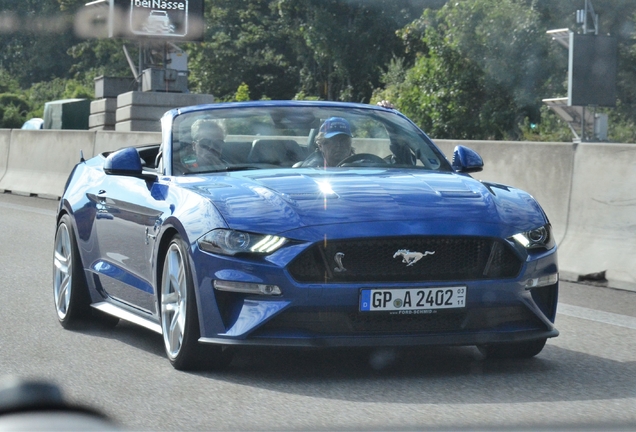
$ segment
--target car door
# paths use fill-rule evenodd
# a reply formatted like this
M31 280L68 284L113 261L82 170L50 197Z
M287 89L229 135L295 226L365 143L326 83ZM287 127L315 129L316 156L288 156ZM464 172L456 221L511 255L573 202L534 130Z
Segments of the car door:
M153 284L152 255L156 233L160 226L166 205L161 192L168 186L134 176L105 175L104 180L93 198L96 206L95 226L100 259L92 265L92 269L98 277L102 288L111 298L151 313L156 313L156 297Z

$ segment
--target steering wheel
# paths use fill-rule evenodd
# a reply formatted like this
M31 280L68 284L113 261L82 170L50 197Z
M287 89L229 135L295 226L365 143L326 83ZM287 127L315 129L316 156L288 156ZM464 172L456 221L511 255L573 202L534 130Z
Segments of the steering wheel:
M379 164L386 165L387 161L380 157L376 155L368 153L358 153L350 156L344 159L339 163L338 162L337 167L344 167L353 166L356 164L365 162L375 164Z

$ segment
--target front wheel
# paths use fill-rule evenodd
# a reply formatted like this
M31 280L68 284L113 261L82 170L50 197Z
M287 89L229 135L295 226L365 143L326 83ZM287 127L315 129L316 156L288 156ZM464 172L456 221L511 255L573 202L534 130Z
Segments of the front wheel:
M67 214L60 219L56 232L53 262L53 281L54 303L58 320L64 328L72 328L90 316L90 302L85 278L70 218Z
M91 322L106 328L111 328L117 325L119 319L91 308L90 296L77 243L69 215L65 214L60 220L55 236L53 264L53 278L54 304L59 322L65 328L70 329L79 327L84 323Z
M223 347L217 346L205 346L197 342L200 336L199 321L191 269L187 253L187 246L180 236L176 235L170 243L164 259L161 283L161 324L166 354L174 368L180 370L209 369L217 369L227 366L231 360L231 353Z
M545 346L547 339L543 337L543 339L521 342L481 345L477 347L482 354L487 358L494 359L520 359L533 357L539 354Z

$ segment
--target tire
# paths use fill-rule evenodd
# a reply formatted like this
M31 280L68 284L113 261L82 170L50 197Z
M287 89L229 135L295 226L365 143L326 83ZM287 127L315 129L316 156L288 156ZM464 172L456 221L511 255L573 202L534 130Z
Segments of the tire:
M488 359L524 359L531 358L539 354L545 346L547 338L542 339L522 342L486 345L482 345L477 347L482 354Z
M65 328L74 328L91 316L90 301L86 281L77 246L70 216L64 214L58 225L55 238L53 264L53 280L54 302L57 317L61 325Z
M53 280L54 304L59 322L64 328L71 329L82 326L90 321L106 328L111 328L117 325L119 319L91 308L87 283L76 240L69 215L64 215L59 222L55 238L53 265Z
M200 332L197 306L187 246L179 235L175 235L169 244L164 260L160 285L161 324L165 350L168 358L176 370L220 369L229 365L232 358L231 352L225 347L213 345L208 346L199 344Z

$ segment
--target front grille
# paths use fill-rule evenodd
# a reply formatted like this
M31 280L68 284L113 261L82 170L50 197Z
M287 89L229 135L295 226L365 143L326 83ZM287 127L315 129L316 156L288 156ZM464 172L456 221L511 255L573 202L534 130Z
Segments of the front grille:
M291 263L288 268L295 281L306 283L381 282L440 281L457 281L514 278L519 274L523 263L507 243L495 238L469 237L408 237L406 238L388 238L341 240L315 244L306 250ZM419 259L410 265L408 260L413 257ZM400 255L399 251L405 251L405 255ZM413 251L417 254L406 254Z

